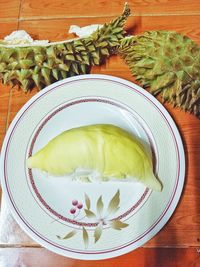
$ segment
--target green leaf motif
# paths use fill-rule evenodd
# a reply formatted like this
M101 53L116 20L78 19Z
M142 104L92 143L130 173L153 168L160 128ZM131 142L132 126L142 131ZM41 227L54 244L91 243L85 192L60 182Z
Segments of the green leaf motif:
M95 212L94 214L91 210L85 209L84 208L85 213L88 218L95 218L96 217Z
M118 210L119 206L120 198L120 192L119 189L110 201L108 208L108 212L110 213L114 213Z
M57 235L58 240L59 239L64 239L62 240L67 239L68 239L74 236L74 235L78 232L74 230L70 232L63 237L59 237L61 236Z
M85 203L88 210L90 209L90 200L87 194L85 194Z
M129 225L125 223L124 223L119 220L113 220L113 222L112 220L110 224L113 229L118 230L122 230L120 229L125 228Z
M103 228L102 223L100 223L96 228L94 232L94 236L95 242L94 240L95 244L100 238L101 237Z
M96 208L97 210L98 215L100 215L101 216L103 211L104 205L102 200L102 196L100 196L97 202Z
M82 232L83 230L83 239L85 246L86 249L88 247L89 239L88 233L86 229L83 227Z

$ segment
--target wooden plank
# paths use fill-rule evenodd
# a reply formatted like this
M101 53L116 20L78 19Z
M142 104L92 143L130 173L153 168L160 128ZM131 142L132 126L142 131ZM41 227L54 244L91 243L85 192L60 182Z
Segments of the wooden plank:
M0 257L2 266L11 266L15 267L20 266L27 266L36 267L40 266L47 267L52 267L56 266L63 267L86 267L110 267L114 266L121 267L135 267L133 266L145 267L149 266L154 267L181 267L200 266L200 258L199 254L196 249L191 248L173 249L147 249L141 248L134 251L125 255L115 258L105 260L97 261L90 261L76 260L57 255L43 248L4 248L0 250Z
M20 0L1 0L0 3L0 19L6 20L8 21L13 20L17 20L19 16L20 2Z
M26 93L25 94L22 90L18 90L15 88L13 88L10 102L10 110L8 118L8 126L11 123L17 113L26 102L37 92L37 89L34 90L30 92Z
M22 6L20 15L20 19L41 18L74 17L81 16L79 17L88 16L100 16L117 15L121 13L124 5L124 0L106 1L98 1L80 0L69 1L61 0L53 1L45 0L41 1L29 0L22 0ZM135 1L131 0L128 1L133 14L142 16L145 15L161 14L165 15L170 14L200 14L200 1L181 0L183 1L175 0L141 0Z
M200 28L196 26L198 25L200 19L200 15L198 16L187 16L186 20L184 16L175 16L171 17L165 16L160 16L152 17L154 16L140 17L134 17L127 20L126 28L129 34L138 34L148 30L175 30L192 38L192 39L200 44ZM59 41L75 37L73 34L68 34L68 32L70 25L75 24L80 26L84 26L92 24L102 24L109 21L113 19L113 17L105 17L103 18L97 17L93 18L82 18L66 19L42 20L20 21L19 24L19 29L23 29L27 31L34 39L48 39L52 41Z
M82 27L91 24L102 24L109 21L113 18L108 17L106 18L77 18L72 21L72 19L66 19L46 20L42 20L20 21L19 24L19 29L21 29L25 30L35 39L47 39L51 41L59 41L67 39L73 38L76 36L73 34L69 34L68 32L71 24L76 24Z
M200 28L196 26L199 24L200 17L199 15L197 16L186 16L188 17L182 16L156 16L136 17L129 19L127 26L130 28L129 33L132 34L138 34L145 31L152 30L173 30L186 35L193 39L195 41L200 44Z
M4 39L5 36L10 34L13 31L17 30L18 25L17 21L15 22L7 22L3 21L3 23L0 19L0 39Z

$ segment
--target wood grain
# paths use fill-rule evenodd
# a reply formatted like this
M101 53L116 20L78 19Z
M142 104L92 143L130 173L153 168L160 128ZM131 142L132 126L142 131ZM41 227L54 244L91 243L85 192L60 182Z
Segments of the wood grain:
M132 34L139 34L142 32L152 30L172 30L184 34L188 36L198 43L200 44L200 28L196 26L199 24L200 16L200 15L194 16L179 16L173 15L175 16L158 16L134 17L128 20L127 27L129 27L130 28L129 33Z
M103 0L99 1L77 0L70 1L60 0L55 1L51 0L36 1L34 0L22 0L22 6L20 15L20 19L24 20L24 19L47 18L67 17L104 16L111 16L121 14L125 1L123 0L107 1ZM200 1L180 0L138 0L136 1L128 1L128 2L133 14L142 16L147 15L156 15L160 14L165 15L176 14L180 15L182 14L186 15L193 14L200 14Z
M72 21L71 19L64 19L44 20L22 21L19 22L19 29L21 29L25 30L35 39L47 39L51 41L59 41L69 39L76 37L74 34L70 34L68 33L70 26L70 25L75 24L80 26L84 26L92 24L102 24L109 21L114 18L108 17L104 17L106 18L77 18Z
M128 19L126 27L128 34L139 34L145 31L152 30L175 30L179 32L188 36L198 43L200 43L200 27L197 26L200 20L200 15L198 16L188 16L186 21L184 16L176 16L170 17L154 16L144 17L138 16ZM95 17L93 18L85 18L63 19L43 20L21 21L19 23L19 29L25 30L35 39L47 39L51 41L59 41L72 38L76 36L68 33L71 24L82 26L86 26L92 24L103 24L112 20L114 17Z
M109 267L113 266L122 267L130 267L135 266L144 267L148 266L169 267L181 267L200 266L200 257L196 250L190 247L200 248L200 196L199 192L200 184L200 146L199 139L200 123L194 116L172 108L169 104L164 104L177 125L183 140L186 158L186 178L182 197L173 215L167 224L155 237L145 244L145 248L141 248L126 255L111 260L86 262L73 260L56 255L42 248L6 248L0 249L0 263L5 262L4 266L49 266L89 267L102 266ZM73 0L69 1L63 0L45 0L41 1L35 0L0 0L0 39L15 29L25 29L34 39L48 39L52 41L57 41L75 37L67 33L71 23L83 26L91 24L108 22L123 11L124 1L120 0L113 1L97 0ZM138 34L147 30L174 30L187 35L200 44L200 30L199 26L200 16L200 1L192 0L130 0L129 4L134 15L129 18L126 26L129 34ZM37 91L36 89L27 94L15 88L11 90L8 86L0 85L0 148L8 126L18 111ZM112 56L104 65L92 68L92 73L108 74L126 79L135 82L128 68L119 56ZM15 243L8 246L14 247ZM165 248L170 246L174 249Z
M0 20L5 20L9 21L14 20L18 20L20 8L20 0L1 0L0 3Z
M9 22L11 21L7 22L6 21L2 22L0 19L0 39L4 39L4 37L8 35L13 31L17 30L18 26L18 22L17 21Z
M111 267L115 266L120 267L148 267L146 266L155 267L200 267L200 255L196 250L192 248L188 249L169 249L171 248L163 249L145 249L141 248L134 251L125 255L115 258L106 260L96 261L89 261L75 260L71 259L61 256L55 254L42 248L5 248L0 250L0 257L2 266L15 267L27 266L36 267L40 266L43 267L53 267L57 266L62 267L103 267Z
M8 116L8 126L11 123L17 113L23 106L37 91L37 89L34 89L33 91L26 93L25 94L22 90L18 90L14 88L13 87L10 102L10 108Z

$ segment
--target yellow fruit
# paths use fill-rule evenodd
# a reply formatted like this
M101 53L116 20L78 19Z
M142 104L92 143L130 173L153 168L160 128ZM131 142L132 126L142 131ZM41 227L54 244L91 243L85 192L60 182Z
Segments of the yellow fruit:
M153 174L151 158L145 150L142 144L133 136L121 128L112 125L104 124L97 125L91 125L72 129L64 132L54 138L44 147L31 157L28 160L28 168L36 168L58 176L70 174L77 170L79 168L87 170L94 170L101 174L102 181L109 180L115 178L116 180L123 181L132 179L141 182L151 189L158 191L162 191L162 186L158 179Z

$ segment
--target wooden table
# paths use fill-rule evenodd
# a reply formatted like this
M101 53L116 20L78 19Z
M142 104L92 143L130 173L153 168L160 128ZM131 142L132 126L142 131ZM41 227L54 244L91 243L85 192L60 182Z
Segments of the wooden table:
M156 236L141 248L121 257L108 260L87 262L74 260L62 257L46 250L38 245L34 247L30 244L0 244L0 262L5 266L93 266L128 266L182 266L200 266L200 163L200 142L199 138L200 124L198 119L193 116L165 105L179 128L184 143L187 165L186 180L182 196L177 208L169 222ZM84 25L108 22L121 13L124 4L122 0L109 1L97 0L55 0L0 0L0 39L16 29L24 29L35 39L63 40L73 36L66 33L71 24ZM200 0L140 0L136 1L130 0L129 2L132 12L127 24L130 33L136 34L148 30L159 29L174 30L187 35L200 44ZM35 88L31 93L24 94L22 90L12 89L1 84L0 89L0 147L8 126L18 111L37 91ZM128 68L118 56L113 56L103 66L92 68L92 73L108 74L134 81Z

